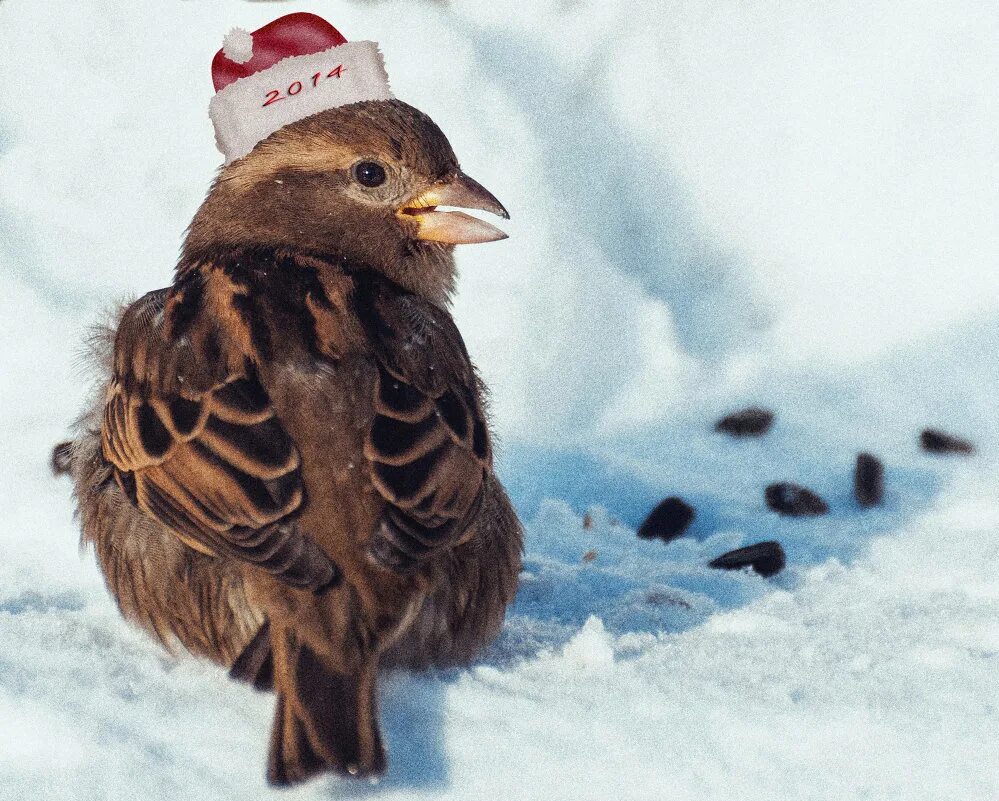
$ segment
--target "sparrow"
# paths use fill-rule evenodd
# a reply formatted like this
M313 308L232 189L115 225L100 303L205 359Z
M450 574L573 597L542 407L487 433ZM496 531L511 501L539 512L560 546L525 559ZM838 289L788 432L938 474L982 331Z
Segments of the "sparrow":
M296 783L325 771L365 777L385 771L386 757L378 723L377 686L381 669L465 665L497 636L517 586L522 550L522 528L494 469L485 391L448 309L455 286L454 244L496 241L506 234L460 208L509 216L494 195L462 172L449 141L431 118L401 101L387 100L347 104L289 124L258 143L250 153L222 168L187 232L172 284L135 300L92 337L99 396L79 421L74 439L55 448L54 470L71 474L83 534L123 615L175 650L177 645L229 668L232 676L277 694L266 775L275 786Z

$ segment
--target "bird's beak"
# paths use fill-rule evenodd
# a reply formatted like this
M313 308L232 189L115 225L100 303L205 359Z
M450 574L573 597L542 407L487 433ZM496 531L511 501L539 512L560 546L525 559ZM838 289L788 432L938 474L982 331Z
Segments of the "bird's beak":
M500 202L480 184L463 173L459 172L448 180L439 182L423 193L409 200L396 214L417 224L417 239L452 244L466 244L488 242L505 239L508 235L494 226L471 215L458 211L439 211L440 206L487 211L507 219L509 214Z

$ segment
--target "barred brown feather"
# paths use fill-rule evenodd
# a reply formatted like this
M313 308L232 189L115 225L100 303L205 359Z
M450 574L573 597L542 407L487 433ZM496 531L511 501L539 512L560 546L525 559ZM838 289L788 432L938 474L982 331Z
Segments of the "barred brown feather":
M226 553L271 571L293 584L318 588L327 586L334 578L332 563L287 519L303 504L299 452L279 421L248 359L229 359L241 369L224 375L203 366L207 360L196 346L210 341L204 329L215 325L189 306L191 281L176 292L187 298L151 293L125 312L116 337L116 359L102 426L103 455L113 466L117 482L138 507L172 529L186 543L207 554ZM172 325L163 325L165 309L174 310ZM169 376L159 372L169 365Z
M446 312L410 294L394 290L385 281L361 279L355 288L354 299L361 319L366 321L378 366L373 402L375 415L364 442L364 453L370 462L372 484L390 505L368 549L376 559L394 570L414 570L438 550L454 545L465 533L481 502L485 477L491 466L491 452L477 378L458 330Z

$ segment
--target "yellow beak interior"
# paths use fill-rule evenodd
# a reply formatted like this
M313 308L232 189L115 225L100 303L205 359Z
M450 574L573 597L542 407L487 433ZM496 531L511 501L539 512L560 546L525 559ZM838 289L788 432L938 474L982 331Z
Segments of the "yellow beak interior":
M417 239L452 244L469 244L496 241L507 238L507 234L493 225L461 211L441 211L438 207L443 206L458 209L471 209L487 211L504 218L509 218L509 214L499 201L479 183L460 172L449 180L438 183L425 192L407 202L396 214L417 223Z

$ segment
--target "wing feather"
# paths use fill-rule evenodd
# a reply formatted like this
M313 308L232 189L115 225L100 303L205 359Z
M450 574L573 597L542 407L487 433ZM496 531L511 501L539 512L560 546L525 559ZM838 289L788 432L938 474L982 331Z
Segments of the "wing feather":
M459 332L447 312L383 282L359 283L354 296L359 318L366 324L378 364L378 377L374 393L374 417L366 437L364 452L370 463L372 483L389 505L369 547L372 555L384 564L399 571L411 571L435 552L459 542L477 512L492 463L480 385Z
M164 323L164 294L161 290L138 301L124 314L116 339L115 368L104 413L102 431L103 456L112 464L119 485L137 506L175 532L186 543L204 552L233 556L268 569L296 586L322 587L334 578L333 564L290 520L304 500L299 452L278 419L269 398L247 359L219 357L217 365L208 364L199 344L218 349L223 338L209 317L186 309L184 336L174 341Z

